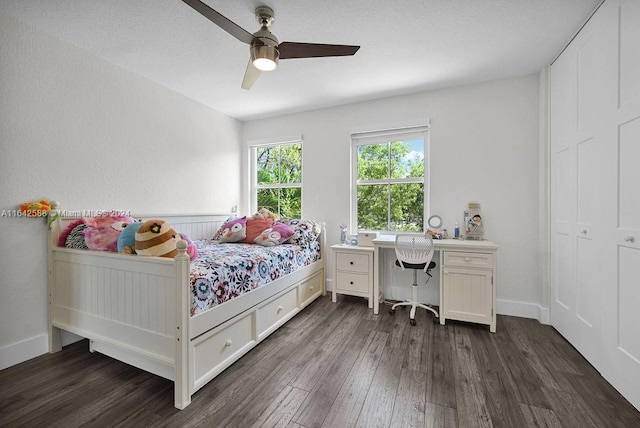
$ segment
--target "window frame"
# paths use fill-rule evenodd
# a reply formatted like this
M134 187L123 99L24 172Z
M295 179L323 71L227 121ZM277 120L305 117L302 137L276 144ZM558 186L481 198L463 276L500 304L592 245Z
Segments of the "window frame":
M304 188L303 184L304 178L304 146L302 138L291 138L275 141L257 142L249 144L250 174L250 212L255 212L259 209L258 204L258 191L261 189L273 189L296 188L300 188L300 214L302 218L303 208L303 198ZM283 183L260 185L257 181L258 172L257 161L257 155L258 149L270 146L272 147L279 146L292 145L295 144L300 144L301 159L300 168L300 183ZM277 215L280 216L280 195L278 199Z
M430 210L430 170L430 125L424 125L376 131L351 133L351 192L350 221L350 233L358 233L358 187L361 183L358 179L358 146L363 145L382 144L397 141L404 141L413 139L422 138L424 143L424 176L421 180L413 178L366 180L366 184L381 184L422 183L424 187L423 222L423 233L428 229L427 221ZM391 207L391 195L389 195L387 205L387 230L375 230L375 231L393 235L405 232L389 230Z

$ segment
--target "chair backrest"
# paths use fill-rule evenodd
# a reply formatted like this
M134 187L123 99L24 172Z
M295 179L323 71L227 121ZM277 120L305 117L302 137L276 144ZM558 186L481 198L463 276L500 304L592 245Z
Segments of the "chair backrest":
M425 264L424 272L427 271L434 253L434 248L432 236L427 235L406 235L398 234L395 239L395 250L397 259L400 261L400 266L404 269L403 263L416 264Z

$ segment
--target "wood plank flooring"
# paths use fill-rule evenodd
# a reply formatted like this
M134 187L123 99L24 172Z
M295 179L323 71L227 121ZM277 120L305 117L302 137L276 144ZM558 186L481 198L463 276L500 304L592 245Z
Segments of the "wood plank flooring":
M611 387L581 355L552 328L527 319L499 315L497 333L490 334L487 327L449 321L445 327L434 323L426 311L418 311L416 327L409 326L407 310L397 310L393 317L383 305L379 315L374 315L363 299L341 296L335 305L329 296L319 299L194 395L191 405L181 412L173 407L173 383L89 350L86 340L67 346L59 353L42 356L0 372L0 426L5 427L309 427L640 427L640 413Z

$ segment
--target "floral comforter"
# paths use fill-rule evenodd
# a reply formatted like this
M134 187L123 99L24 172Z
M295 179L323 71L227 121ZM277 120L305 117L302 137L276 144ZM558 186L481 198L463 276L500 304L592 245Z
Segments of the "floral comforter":
M263 286L320 259L320 244L316 241L303 245L285 244L272 247L265 247L253 244L234 243L230 244L204 240L196 242L199 254L198 258L191 263L191 271L190 276L192 296L191 307L191 316L202 313L215 306L242 294Z

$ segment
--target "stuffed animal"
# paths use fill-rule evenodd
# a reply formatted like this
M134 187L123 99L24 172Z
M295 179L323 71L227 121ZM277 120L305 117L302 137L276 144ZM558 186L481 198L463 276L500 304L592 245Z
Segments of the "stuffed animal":
M242 240L246 237L246 230L247 220L246 215L245 217L237 218L229 221L222 226L219 241L229 243L234 242L238 242Z
M21 212L28 217L43 217L52 209L51 203L45 200L29 202L20 205L19 208L20 212Z
M87 226L83 218L71 222L59 235L57 244L59 247L63 247L79 249L88 249L83 232Z
M282 223L276 223L270 228L268 228L261 232L261 234L255 238L254 243L264 246L273 246L281 244L287 241L294 233L292 229L286 225Z
M155 256L172 258L177 255L177 251L176 244L181 238L169 224L163 220L157 219L145 221L135 233L135 250L138 255L149 256Z
M135 234L142 225L142 222L135 222L127 225L121 232L117 242L117 249L119 253L132 254L136 254L135 247Z
M195 260L198 256L199 254L196 246L195 245L186 234L182 233L180 233L180 237L185 241L187 242L187 246L186 251L187 255L189 255L191 261Z
M269 210L265 208L261 208L260 210L253 215L253 218L260 219L270 219L277 220L277 215Z
M119 235L126 225L135 222L132 218L125 216L106 216L104 217L89 217L83 218L88 227L84 231L85 241L87 246L90 250L107 251L116 252Z

